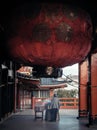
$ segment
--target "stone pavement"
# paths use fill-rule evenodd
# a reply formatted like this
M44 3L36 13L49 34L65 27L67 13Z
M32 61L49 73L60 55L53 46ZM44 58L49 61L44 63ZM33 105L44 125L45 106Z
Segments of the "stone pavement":
M23 110L14 114L7 119L1 123L0 124L0 130L97 130L97 127L89 127L87 126L88 122L88 120L86 119L77 119L78 115L78 110L61 109L60 108L59 114L60 112L60 120L55 122L50 122L43 120L39 119L41 118L35 120L35 118L34 114L35 114L33 110Z

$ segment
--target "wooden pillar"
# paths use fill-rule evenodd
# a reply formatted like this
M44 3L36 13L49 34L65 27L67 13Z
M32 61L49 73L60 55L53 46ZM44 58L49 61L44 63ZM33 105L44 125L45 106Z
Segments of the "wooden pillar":
M96 124L97 126L97 53L93 54L91 56L91 84L90 93L91 91L90 95L91 94L90 101L91 105L90 103L90 107L89 122L90 125L95 125Z
M13 90L14 92L14 98L13 96L14 102L14 112L16 112L16 107L17 97L16 99L17 95L17 86L16 73L16 65L17 64L13 63L13 76L14 82L13 80L14 84Z
M86 117L87 117L88 113L87 100L87 90L88 76L88 60L85 60L85 61L79 64L79 118Z
M89 55L88 58L88 77L87 90L88 94L87 92L87 99L88 103L87 101L88 110L88 114L89 124L91 124L91 55Z
M17 90L17 107L20 111L20 90L18 85Z
M54 90L52 89L50 89L50 98L53 96L54 92Z
M8 83L9 93L10 99L9 104L10 110L15 112L16 110L16 94L17 90L16 85L16 74L15 70L16 72L15 67L15 63L9 60L8 61L7 59L6 64L8 68ZM10 104L11 104L11 105L10 106Z
M25 100L25 90L23 88L23 92L22 99L23 100L22 103L23 103L22 105L23 111L25 108L25 102L24 104Z
M1 95L2 90L1 92L2 89L0 85L0 120L1 122L2 114L2 105L1 107L2 103L2 95L1 97L2 93Z
M34 109L35 105L35 97L32 97L32 109Z
M1 63L0 66L0 120L1 122L2 112L2 105L1 107L2 103L2 96L1 91L2 93L2 89L1 76L1 70L2 72Z

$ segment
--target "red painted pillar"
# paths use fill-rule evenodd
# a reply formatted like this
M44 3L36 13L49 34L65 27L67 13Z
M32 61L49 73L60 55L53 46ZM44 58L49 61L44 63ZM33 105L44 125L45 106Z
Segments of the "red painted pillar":
M90 120L90 125L96 124L97 126L97 53L93 54L92 53L91 60L91 107Z
M85 61L79 64L79 118L82 117L87 117L88 112L87 97L87 89L88 75L88 60Z
M32 96L32 109L34 109L35 105L35 97Z

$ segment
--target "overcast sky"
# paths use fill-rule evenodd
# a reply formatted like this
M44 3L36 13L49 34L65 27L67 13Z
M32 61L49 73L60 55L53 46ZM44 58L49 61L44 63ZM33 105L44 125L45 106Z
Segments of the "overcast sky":
M71 76L74 75L78 75L79 71L78 70L78 64L74 64L74 65L66 67L63 68L63 74L65 74L61 77L64 77L71 75ZM78 85L76 83L75 85L73 81L71 84L73 85L67 84L67 87L65 88L66 90L77 89L78 87ZM64 75L65 75L66 76L64 76Z
M63 74L66 75L78 75L78 64L74 64L74 65L66 67L63 68Z

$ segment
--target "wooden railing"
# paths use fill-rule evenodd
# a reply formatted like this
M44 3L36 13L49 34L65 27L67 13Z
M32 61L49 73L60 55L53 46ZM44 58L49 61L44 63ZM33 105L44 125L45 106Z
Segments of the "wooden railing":
M59 98L60 102L60 109L78 109L78 102L79 102L78 98ZM40 101L41 102L42 101L43 102L46 100L44 99L49 99L51 98L33 98L32 101L32 108L34 108L34 107L36 103L36 102Z
M60 109L78 109L78 98L60 98Z

